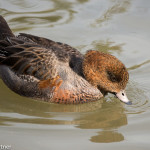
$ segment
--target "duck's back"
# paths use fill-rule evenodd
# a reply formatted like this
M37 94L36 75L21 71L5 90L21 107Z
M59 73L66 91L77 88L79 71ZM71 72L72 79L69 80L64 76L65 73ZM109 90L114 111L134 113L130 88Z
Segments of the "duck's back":
M59 61L65 62L69 63L69 65L74 71L80 75L84 75L82 73L82 66L83 56L78 50L74 48L69 45L59 42L56 42L52 40L46 38L35 36L30 34L20 33L18 37L17 35L17 38L22 40L25 41L35 43L38 45L39 45L44 48L51 49L52 52L54 52Z

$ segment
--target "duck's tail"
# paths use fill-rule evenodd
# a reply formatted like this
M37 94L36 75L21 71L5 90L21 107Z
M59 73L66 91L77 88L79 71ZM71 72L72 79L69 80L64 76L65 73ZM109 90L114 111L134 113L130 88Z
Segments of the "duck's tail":
M0 15L0 40L2 40L8 37L14 37L14 35L8 25L4 18Z
M7 42L11 37L15 37L15 36L12 32L4 18L0 15L0 66L1 64L1 63L6 57L7 52L5 50L5 46L6 48L9 44L9 42Z

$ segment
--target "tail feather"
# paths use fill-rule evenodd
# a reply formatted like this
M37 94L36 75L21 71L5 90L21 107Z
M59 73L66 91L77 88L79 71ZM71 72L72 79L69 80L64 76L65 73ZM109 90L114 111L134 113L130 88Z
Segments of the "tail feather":
M0 40L2 40L8 37L15 37L8 25L4 18L0 15Z

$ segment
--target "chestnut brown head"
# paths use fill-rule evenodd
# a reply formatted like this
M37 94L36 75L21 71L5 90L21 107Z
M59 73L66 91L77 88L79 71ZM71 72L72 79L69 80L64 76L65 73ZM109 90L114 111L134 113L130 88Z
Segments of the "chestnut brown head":
M109 54L107 54L100 52L91 50L86 53L83 64L83 72L86 79L86 80L94 86L98 88L104 95L109 92L114 94L122 101L128 104L132 104L131 103L128 99L125 93L125 88L129 78L129 75L126 68L122 62L115 57Z

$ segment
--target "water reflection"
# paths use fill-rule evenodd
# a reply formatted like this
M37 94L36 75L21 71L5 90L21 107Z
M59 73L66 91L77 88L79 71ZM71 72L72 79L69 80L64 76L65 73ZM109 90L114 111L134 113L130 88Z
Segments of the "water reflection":
M105 40L96 40L92 42L90 46L85 45L81 45L77 47L76 48L81 51L81 50L86 52L87 50L88 48L88 50L91 49L101 51L99 52L110 53L110 55L113 51L113 53L115 52L119 54L123 51L122 48L125 44L124 43L118 44L115 42L108 39L107 40L103 41Z
M1 117L6 116L6 118L1 118L1 125L4 120L7 122L7 121L22 122L26 122L35 123L35 119L36 121L36 123L43 124L43 119L47 120L47 124L51 124L51 118L55 117L61 113L68 113L77 112L75 113L88 112L93 111L98 109L101 108L103 101L103 100L91 103L76 105L69 105L51 104L34 100L22 97L14 93L6 87L2 81L0 81L0 92L1 98L0 105ZM18 115L17 116L16 118L13 117L17 115L18 113L22 119L18 119ZM64 123L60 122L63 124L67 124L65 121ZM58 124L58 121L56 121L55 124ZM55 112L55 115L52 113ZM12 114L15 113L14 115Z
M116 44L116 43L109 40L104 41L100 40L102 41L93 41L92 44L93 48L102 52L109 53L111 53L113 50L113 52L117 52L119 55L122 50L122 46L125 44Z
M51 104L44 102L34 100L20 96L14 93L5 86L2 80L0 82L0 92L1 98L0 105L0 109L2 112L6 112L10 111L11 112L15 112L21 114L38 116L45 117L50 117L48 113L46 112L87 112L96 110L100 108L103 102L103 99L100 99L102 100L91 103L82 104L76 105L69 105Z
M2 10L2 14L6 19L10 24L11 22L11 28L14 32L18 32L24 30L28 30L30 29L44 26L45 27L52 27L58 25L66 24L72 21L72 20L77 12L73 9L74 7L74 5L79 5L88 2L87 0L82 0L71 2L64 0L65 1L57 0L53 0L39 1L41 0L31 2L31 1L26 0L22 1L21 2L16 0L16 1L10 3L10 2L6 0L7 1L1 2L0 3L0 9Z
M95 22L90 25L93 27L101 26L104 22L109 22L107 21L111 20L114 15L126 12L129 8L131 1L129 0L123 0L119 1L121 0L118 1L112 0L113 4L112 6L107 9L104 13L105 14L102 14L98 19L97 18Z
M125 112L124 114L124 109L120 104L120 102L112 102L110 103L104 102L102 106L102 109L100 109L93 113L85 115L80 118L79 118L82 123L77 126L78 128L85 129L98 129L102 130L96 133L99 135L93 136L92 136L90 140L93 142L105 142L103 143L112 142L116 142L124 140L124 136L116 130L118 128L122 126L127 125L127 118Z
M109 103L105 102L104 102L102 106L102 109L98 109L96 112L90 113L81 117L80 120L83 120L81 121L85 123L77 126L78 127L84 129L111 129L119 127L127 124L127 120L126 116L124 112L124 108L121 106L119 101L117 101Z
M129 72L131 70L137 69L145 65L150 63L150 60L146 60L146 61L140 64L132 66L129 68L128 67Z
M106 143L119 142L124 140L124 136L121 134L117 132L113 131L101 131L103 132L98 132L98 135L91 137L90 141L92 142L99 143Z
M50 104L33 100L26 98L20 97L22 96L17 95L11 91L4 85L2 81L1 80L0 87L0 96L1 94L0 108L1 112L0 117L0 125L5 126L3 125L8 126L13 125L12 123L38 124L47 125L75 125L76 128L85 129L99 129L103 131L97 133L99 134L96 136L91 137L91 141L95 142L96 139L100 140L102 136L106 136L109 135L109 137L105 142L108 142L109 138L109 142L115 142L113 141L121 140L123 136L121 133L114 132L114 129L116 129L121 126L123 126L127 124L127 119L125 114L124 113L124 108L121 106L119 101L114 101L110 103L106 102L106 100L101 100L96 102L78 105L68 105ZM119 139L118 135L121 135ZM107 134L104 133L106 132ZM112 137L112 141L111 140Z

